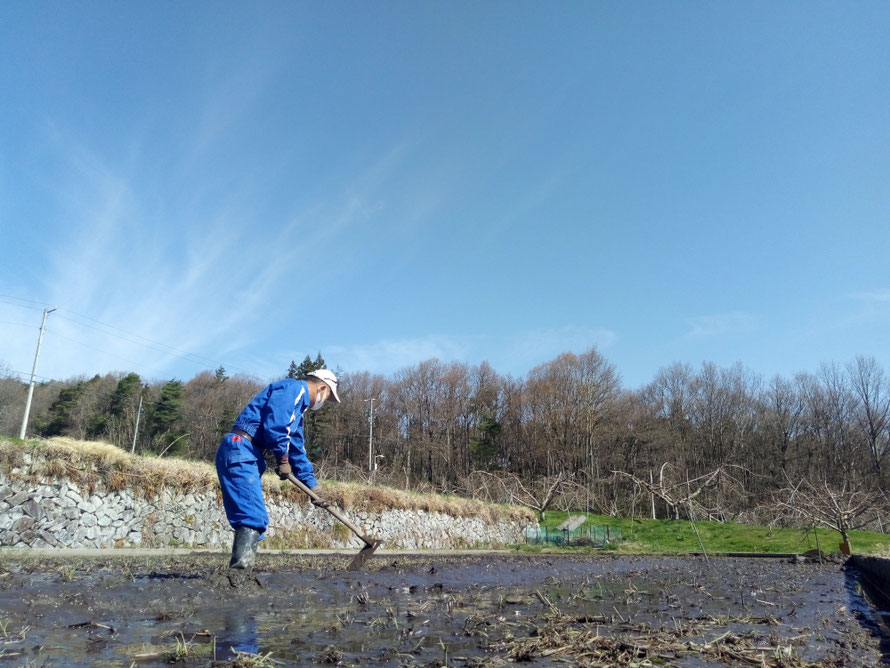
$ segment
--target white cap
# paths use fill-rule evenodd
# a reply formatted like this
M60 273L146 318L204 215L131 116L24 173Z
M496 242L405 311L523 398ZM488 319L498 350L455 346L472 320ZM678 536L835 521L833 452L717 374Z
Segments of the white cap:
M318 369L307 374L307 376L314 377L324 382L331 390L334 400L339 403L340 399L337 392L338 381L334 373L327 369Z

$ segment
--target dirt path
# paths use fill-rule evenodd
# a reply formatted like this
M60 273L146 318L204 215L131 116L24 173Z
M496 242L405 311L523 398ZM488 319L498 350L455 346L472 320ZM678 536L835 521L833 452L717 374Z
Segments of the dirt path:
M384 554L376 557L365 572L345 572L347 557L261 554L254 574L232 574L225 567L226 555L207 553L53 557L2 553L0 560L0 665L82 666L113 665L258 666L287 665L498 666L519 661L532 666L552 665L557 661L582 666L647 665L706 666L843 666L878 665L890 652L875 615L860 595L855 578L836 564L793 564L777 560L607 556L532 556L476 553L466 556Z

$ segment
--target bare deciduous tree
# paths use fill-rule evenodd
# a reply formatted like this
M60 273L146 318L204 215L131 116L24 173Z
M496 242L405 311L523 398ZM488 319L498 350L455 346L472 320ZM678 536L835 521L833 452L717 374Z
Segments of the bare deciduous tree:
M17 434L17 430L21 424L26 399L27 385L23 382L11 371L6 363L0 361L0 434Z
M816 482L806 479L802 479L795 483L790 483L776 494L776 503L779 508L785 511L791 520L803 518L809 521L834 530L840 533L844 543L850 546L849 531L862 528L872 523L878 518L880 513L886 513L888 506L886 496L878 489L856 488L845 480L839 485L833 485L824 479Z
M883 472L883 464L890 446L890 389L885 381L883 371L873 357L858 356L848 367L852 387L857 400L854 410L855 418L871 459L876 474L880 477Z
M715 488L719 484L721 475L726 475L722 467L708 473L692 479L687 478L676 482L668 482L665 473L672 467L666 462L660 468L657 482L651 482L641 479L630 473L622 471L612 471L614 475L625 477L632 480L634 484L660 499L667 505L670 519L680 519L680 510L697 506L705 515L711 515L720 510L705 506L696 500L704 491Z
M494 473L483 471L475 471L474 475L488 478L500 486L504 498L510 503L522 505L537 512L539 521L543 521L544 512L550 507L564 482L564 474L560 473L556 476L548 478L542 478L532 482L524 481L514 474Z

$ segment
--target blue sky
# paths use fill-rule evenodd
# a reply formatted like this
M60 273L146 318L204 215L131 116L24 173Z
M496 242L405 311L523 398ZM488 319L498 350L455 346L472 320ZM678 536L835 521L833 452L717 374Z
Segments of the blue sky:
M890 4L883 2L456 2L7 3L0 11L0 343L0 360L9 370L30 373L43 306L59 307L49 318L38 374L48 379L133 370L148 378L186 378L217 365L269 379L282 375L290 362L321 351L333 366L388 374L431 357L477 363L517 376L565 351L582 352L594 344L616 366L627 388L640 387L671 362L742 364L766 376L818 370L819 364L868 354L890 368Z

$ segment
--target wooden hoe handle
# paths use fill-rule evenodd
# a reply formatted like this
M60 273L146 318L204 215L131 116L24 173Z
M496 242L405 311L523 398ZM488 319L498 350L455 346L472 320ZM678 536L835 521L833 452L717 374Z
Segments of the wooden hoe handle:
M348 519L334 507L328 505L325 509L347 527L367 545L371 545L375 542L368 538ZM288 475L288 480L306 494L314 501L318 501L322 498L299 480L292 474L292 473Z

